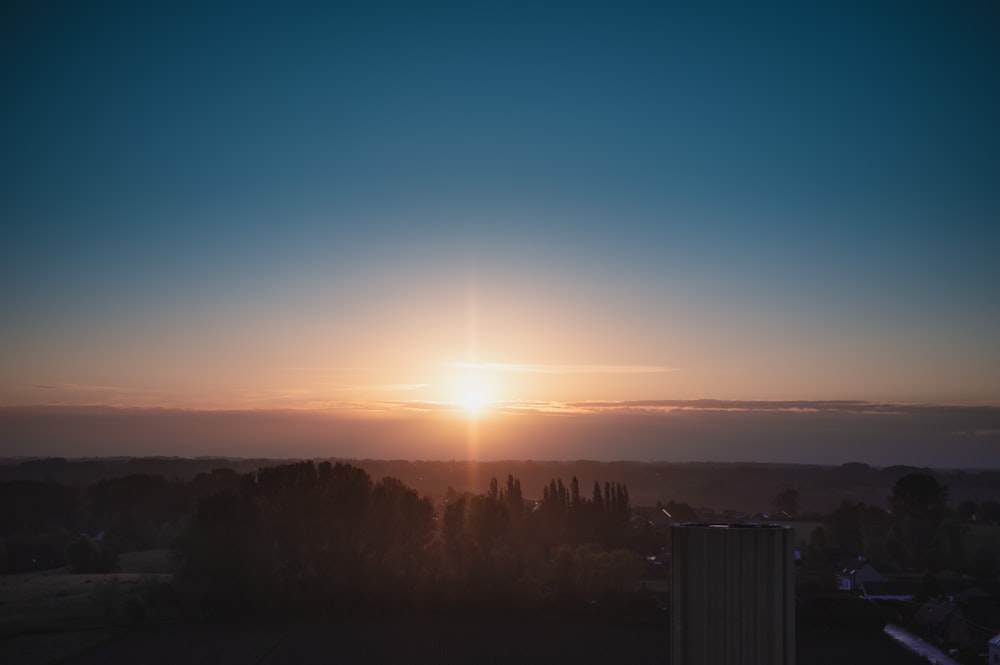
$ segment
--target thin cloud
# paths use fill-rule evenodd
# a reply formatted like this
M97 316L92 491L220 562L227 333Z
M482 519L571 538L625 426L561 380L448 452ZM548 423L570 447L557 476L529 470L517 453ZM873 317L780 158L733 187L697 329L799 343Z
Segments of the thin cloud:
M359 385L351 384L332 384L336 390L343 391L365 391L394 392L411 391L420 389L430 385L426 383L386 383L384 384L363 384Z
M332 366L286 366L279 369L286 371L321 372L342 372L365 371L373 371L377 368L369 367Z
M899 416L936 416L974 417L988 419L1000 416L1000 406L994 405L917 404L885 402L872 402L860 400L761 400L757 401L745 400L690 399L684 400L581 401L565 403L566 408L580 411L601 412L703 412L810 413Z
M351 405L354 410L379 411L384 413L397 412L410 412L430 414L441 412L455 412L458 408L455 404L448 402L417 400L404 401L398 400L373 400L361 402L352 402Z
M515 373L558 374L641 374L664 373L677 371L677 368L658 365L600 365L578 364L529 364L507 363L449 363L445 366L466 369L472 369L484 371Z
M162 390L95 384L63 383L56 383L54 384L36 384L35 388L47 390L56 390L86 392L114 392L141 393L164 394L170 392Z
M554 401L542 401L523 400L517 401L497 402L492 409L496 412L514 415L539 414L564 414L568 415L589 413L590 411L566 403Z

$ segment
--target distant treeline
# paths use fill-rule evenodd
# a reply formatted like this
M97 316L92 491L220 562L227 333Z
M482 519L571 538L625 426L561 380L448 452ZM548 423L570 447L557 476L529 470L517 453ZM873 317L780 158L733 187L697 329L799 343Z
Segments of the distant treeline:
M826 515L837 508L844 499L887 508L892 486L905 475L930 470L904 466L878 468L855 462L836 466L822 466L783 464L558 461L512 461L494 462L377 460L339 460L364 469L372 478L394 477L438 503L450 487L460 492L482 492L491 477L505 478L509 473L521 480L526 498L539 500L550 479L577 477L588 489L595 480L627 484L633 505L650 506L673 499L720 512L734 508L749 514L772 511L774 495L788 487L799 488L802 514ZM190 481L200 474L224 467L244 474L266 466L290 463L298 460L147 457L143 458L67 460L59 458L27 461L0 460L0 480L49 480L60 484L90 485L101 480L133 474L159 475L169 480ZM949 489L949 498L956 503L964 501L1000 501L1000 469L986 470L933 470L933 474Z
M614 484L595 485L589 495L582 494L577 481L552 480L539 504L525 502L519 480L509 475L503 484L492 478L485 494L449 493L439 514L431 502L391 476L375 482L363 469L346 464L304 462L262 469L243 477L236 491L217 493L203 499L177 544L181 559L179 585L199 590L208 606L226 609L252 609L292 614L316 612L509 611L617 611L640 602L637 583L642 559L626 548L631 510L626 487Z
M901 477L894 485L889 498L889 509L846 500L824 517L821 524L812 530L801 544L805 557L805 569L799 575L800 586L814 574L819 574L820 586L831 586L826 580L848 562L857 562L860 556L883 572L923 572L932 575L941 572L950 572L982 580L994 577L1000 569L996 544L982 537L970 538L970 527L988 528L1000 522L1000 502L963 500L952 509L949 488L939 482L933 474L918 472Z
M609 481L582 488L578 479L551 478L538 501L525 499L520 480L509 474L502 483L493 477L482 494L449 490L437 505L392 476L375 481L366 471L351 464L309 461L265 467L243 474L220 468L183 482L141 473L106 479L84 488L39 481L0 482L0 563L6 571L32 570L67 564L80 571L112 572L116 553L158 547L175 548L178 564L177 587L184 597L213 610L296 614L322 612L616 612L650 609L650 601L638 584L645 554L662 547L664 534L631 525L632 509L627 486Z

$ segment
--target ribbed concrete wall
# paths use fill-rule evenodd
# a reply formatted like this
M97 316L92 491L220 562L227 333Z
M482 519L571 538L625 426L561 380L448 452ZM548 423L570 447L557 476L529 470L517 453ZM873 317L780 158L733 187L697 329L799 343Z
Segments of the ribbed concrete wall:
M672 665L795 665L793 528L777 525L730 525L684 524L672 526L672 626L671 641Z

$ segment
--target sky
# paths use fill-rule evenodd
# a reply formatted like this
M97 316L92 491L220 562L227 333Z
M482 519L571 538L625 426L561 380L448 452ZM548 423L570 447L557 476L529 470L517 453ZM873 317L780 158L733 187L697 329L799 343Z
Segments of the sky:
M889 403L912 419L914 404L965 415L931 445L940 449L955 432L983 432L994 443L961 462L978 466L1000 460L1000 121L1000 5L994 2L411 3L412 2L6 2L0 10L0 253L0 454L74 454L242 451L238 442L206 435L193 422L206 413L300 418L274 431L292 453L345 448L305 434L307 416L328 418L330 442L352 435L378 455L521 457L668 458L684 445L689 457L777 458L789 451L742 445L783 429L776 419L718 450L696 446L712 425L686 430L667 418L683 407L714 423L735 408L754 413L828 413L827 401L856 401L867 418ZM158 446L57 425L83 407L105 419L166 411L187 424ZM624 418L647 435L598 439L577 448L552 442L587 432L594 416ZM406 438L448 439L436 422L450 412L466 447L406 446ZM907 458L905 428L879 440L879 459ZM815 418L797 448L823 447L829 426ZM491 451L468 443L473 423L483 441L496 439ZM503 430L538 443L525 452Z

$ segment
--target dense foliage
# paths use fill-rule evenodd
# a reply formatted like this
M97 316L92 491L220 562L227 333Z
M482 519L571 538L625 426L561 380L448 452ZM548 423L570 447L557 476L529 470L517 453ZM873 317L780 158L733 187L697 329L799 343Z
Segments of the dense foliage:
M948 488L938 482L934 475L921 472L908 474L897 480L888 499L889 509L845 500L823 519L823 524L810 533L806 551L806 574L825 571L831 575L838 563L862 557L884 572L923 572L934 573L948 571L982 579L996 575L998 553L987 543L979 543L970 551L966 547L969 522L995 523L998 516L995 502L963 501L957 512L948 507Z
M209 606L293 613L437 610L490 611L544 609L574 610L589 606L620 608L637 585L638 559L631 551L609 549L623 545L630 514L627 489L620 485L595 485L591 498L581 497L575 477L568 488L559 480L553 480L539 505L525 503L519 481L510 475L502 486L493 478L486 493L478 495L449 492L439 517L430 501L391 476L374 483L365 471L346 464L304 462L261 469L244 477L238 489L204 497L177 544L182 557L181 584L198 589Z

